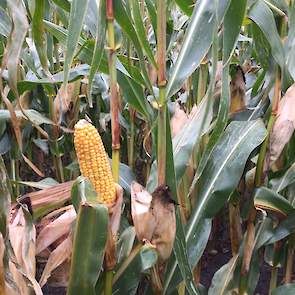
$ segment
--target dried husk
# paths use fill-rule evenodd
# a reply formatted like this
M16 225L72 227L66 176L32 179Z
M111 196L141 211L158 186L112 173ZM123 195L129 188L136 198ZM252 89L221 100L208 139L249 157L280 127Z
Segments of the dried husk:
M267 153L264 167L264 171L268 170L278 159L282 152L285 146L289 141L294 131L295 125L295 84L293 84L287 91L284 97L280 101L278 107L278 111L276 119L271 132L270 137L269 149Z
M166 200L164 202L159 187L151 195L139 184L134 181L131 185L131 211L137 237L141 241L150 243L155 246L158 253L159 260L161 263L165 261L170 257L172 250L176 232L176 223L174 203Z

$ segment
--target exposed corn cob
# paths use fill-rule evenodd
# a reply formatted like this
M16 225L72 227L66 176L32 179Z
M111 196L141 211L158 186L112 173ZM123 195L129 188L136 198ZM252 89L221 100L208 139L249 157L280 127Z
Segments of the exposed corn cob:
M92 184L96 191L100 196L99 200L104 203L110 204L114 202L115 196L115 186L112 174L107 155L105 150L100 136L95 127L91 124L85 120L81 120L76 123L75 127L74 136L74 142L77 155L82 175L88 178Z

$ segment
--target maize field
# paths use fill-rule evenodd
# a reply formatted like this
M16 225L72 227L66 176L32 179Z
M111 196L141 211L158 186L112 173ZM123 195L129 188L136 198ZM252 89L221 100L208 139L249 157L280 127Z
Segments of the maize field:
M288 295L295 295L295 0L0 0L0 295Z

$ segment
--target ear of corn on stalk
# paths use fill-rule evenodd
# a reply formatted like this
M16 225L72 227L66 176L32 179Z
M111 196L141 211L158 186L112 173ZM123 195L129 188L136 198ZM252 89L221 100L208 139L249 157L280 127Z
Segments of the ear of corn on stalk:
M88 178L92 184L95 190L99 195L99 200L103 203L110 204L115 201L115 185L112 174L107 155L105 150L100 136L98 132L94 126L90 123L83 119L77 122L75 126L74 137L74 143L76 151L81 172L83 176Z

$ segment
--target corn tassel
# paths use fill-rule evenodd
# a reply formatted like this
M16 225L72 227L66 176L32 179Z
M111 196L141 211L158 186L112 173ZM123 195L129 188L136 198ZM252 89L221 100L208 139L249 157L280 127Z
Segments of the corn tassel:
M115 200L115 185L112 174L107 155L105 150L100 136L95 127L90 123L85 120L81 120L76 123L75 127L74 136L74 142L79 164L80 166L81 174L89 179L95 190L98 194L99 201L106 204L112 204Z

